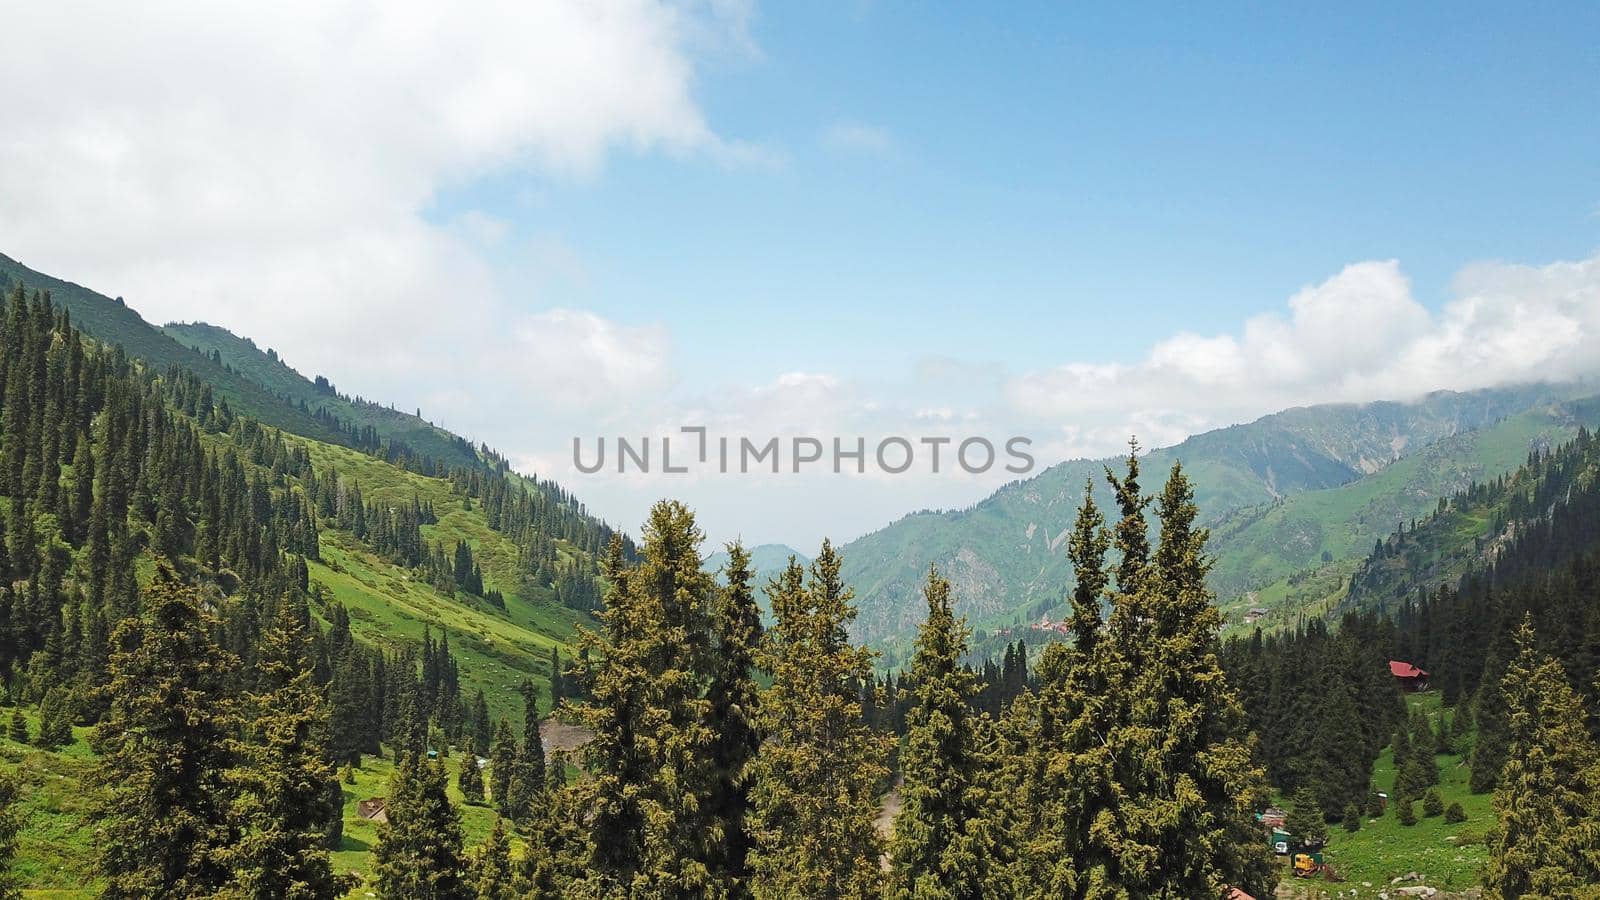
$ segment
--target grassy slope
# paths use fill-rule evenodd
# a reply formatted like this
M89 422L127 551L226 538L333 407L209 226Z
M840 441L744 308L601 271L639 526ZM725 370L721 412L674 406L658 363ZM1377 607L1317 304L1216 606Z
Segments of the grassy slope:
M1475 885L1488 856L1481 837L1493 822L1492 795L1473 795L1468 789L1469 772L1461 756L1438 755L1441 782L1439 789L1445 808L1458 801L1467 815L1465 823L1447 824L1442 817L1423 818L1420 801L1416 805L1418 824L1409 827L1401 825L1393 807L1379 820L1364 819L1360 831L1348 834L1339 826L1330 826L1330 841L1324 857L1346 881L1341 885L1329 885L1319 880L1294 883L1312 888L1338 888L1361 897L1375 897L1381 889L1393 893L1390 880L1416 870L1424 878L1419 883L1446 890L1458 890ZM1390 749L1385 749L1375 768L1374 778L1379 790L1393 795L1395 773ZM1425 708L1436 723L1440 704L1438 692L1408 697L1410 704ZM1470 734L1462 742L1470 747Z
M478 509L467 510L445 481L405 472L347 448L307 441L318 472L332 467L343 477L357 478L368 501L409 502L413 495L432 502L441 522L424 528L425 537L452 545L457 538L472 542L489 583L505 590L508 609L503 613L463 594L451 599L413 578L409 571L381 560L346 534L329 529L321 531L323 563L310 563L312 580L349 608L354 632L361 640L389 645L419 642L424 628L448 630L467 693L481 686L489 697L492 713L520 719L521 701L514 689L525 676L542 685L548 710L548 650L561 645L564 659L572 656L571 640L583 616L548 603L544 593L517 585L515 549L506 538L490 530ZM17 869L29 898L87 898L97 893L92 878L95 838L91 815L93 796L84 781L95 759L86 742L89 729L77 728L73 745L50 753L0 737L0 768L24 779L24 826L17 856ZM370 849L377 841L376 826L355 815L357 801L384 794L392 766L387 760L366 758L354 784L344 786L346 831L342 848L333 855L338 870L371 873ZM461 806L468 847L483 840L495 816L488 807ZM38 733L36 710L24 710L32 734ZM461 802L453 783L457 760L449 762L452 798ZM0 736L11 715L9 708L0 715ZM362 886L352 896L363 896L369 888Z
M424 626L448 631L466 691L483 688L496 715L520 715L521 703L515 688L525 676L539 683L548 702L548 657L551 646L560 646L563 659L572 659L575 630L587 617L555 604L548 591L527 585L518 580L516 548L508 538L490 529L477 506L468 512L462 498L452 493L448 481L410 473L348 448L308 441L315 469L320 473L331 467L342 477L356 480L367 502L407 504L415 497L432 504L440 522L422 528L425 539L451 547L459 540L467 540L484 572L486 587L498 588L505 594L507 609L502 612L467 594L445 597L405 569L381 560L349 536L332 530L322 532L322 563L310 563L311 578L349 609L355 634L372 642L420 641Z
M83 784L93 765L93 755L87 744L88 729L76 728L74 744L55 751L44 751L0 737L0 769L19 776L24 782L22 813L26 820L18 848L16 872L24 886L24 897L57 900L85 900L98 894L99 884L92 874L96 840L92 817L93 796ZM367 757L356 773L356 784L342 784L344 801L344 833L341 847L332 854L335 871L359 873L363 881L349 896L364 897L371 887L364 881L372 873L371 849L378 843L378 825L357 816L356 807L360 800L384 795L394 766L388 759ZM460 761L459 757L446 761L450 796L461 812L466 848L474 848L487 837L497 814L487 805L465 805L454 780ZM30 733L37 733L37 718L28 714ZM520 853L520 841L513 836L513 853Z

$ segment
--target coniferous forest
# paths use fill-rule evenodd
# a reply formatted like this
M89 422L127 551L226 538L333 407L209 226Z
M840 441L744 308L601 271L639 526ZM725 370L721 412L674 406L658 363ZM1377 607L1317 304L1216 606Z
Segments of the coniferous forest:
M1470 830L1483 861L1470 878L1492 897L1577 897L1600 881L1600 516L1600 446L1585 427L1569 443L1533 450L1521 468L1440 499L1436 512L1376 543L1339 609L1280 628L1226 629L1207 576L1214 561L1187 470L1145 471L1137 447L1088 485L1061 547L1074 575L1059 597L1069 616L1057 641L1005 643L998 658L977 658L954 584L935 567L925 573L916 643L896 667L853 638L855 595L833 544L762 578L743 546L709 547L692 510L670 499L654 505L636 541L593 517L558 484L520 476L489 449L446 463L343 428L341 445L262 423L189 367L155 364L83 333L46 292L9 291L0 325L0 672L8 709L0 797L1 897L45 887L104 897L329 897L1180 898L1267 897L1311 866L1319 884L1361 867L1359 833L1435 820ZM1426 669L1426 686L1396 677L1397 660ZM420 591L430 613L387 618ZM1282 848L1267 818L1285 806ZM390 581L395 610L368 590Z

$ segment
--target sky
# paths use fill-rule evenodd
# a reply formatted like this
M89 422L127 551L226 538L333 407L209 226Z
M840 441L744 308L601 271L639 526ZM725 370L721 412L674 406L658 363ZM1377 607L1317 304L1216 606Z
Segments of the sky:
M1035 465L1116 452L1134 432L1151 447L1298 404L1416 397L1420 394L1600 371L1600 14L1595 4L1342 4L1336 9L1120 4L1112 11L1058 3L993 5L566 2L137 4L69 1L13 11L0 64L0 252L125 300L154 322L203 320L228 327L346 391L414 410L570 487L598 513L631 531L659 496L688 500L711 538L814 546L825 534L844 541L916 509L970 505L1017 473L932 468L922 438L1027 437ZM674 436L687 424L730 438L905 439L919 450L909 471L767 473L578 471L572 441Z

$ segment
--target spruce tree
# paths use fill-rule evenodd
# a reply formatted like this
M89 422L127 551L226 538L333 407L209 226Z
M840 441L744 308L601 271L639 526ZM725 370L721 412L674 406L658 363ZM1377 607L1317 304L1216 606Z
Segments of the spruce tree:
M769 736L755 756L752 822L755 843L749 858L754 896L760 900L801 897L841 900L879 896L881 840L874 827L878 787L884 781L891 739L872 732L859 718L858 685L870 683L873 654L850 644L847 629L855 615L851 593L840 579L841 558L826 540L812 566L809 583L794 559L768 591L776 624L765 634L759 659L773 681L761 699L761 721Z
M1346 832L1355 832L1360 830L1362 823L1362 811L1354 802L1346 803L1342 816L1342 823Z
M236 840L229 813L230 789L224 775L234 762L227 739L235 723L224 687L235 661L211 642L209 617L203 613L194 590L177 583L169 573L161 573L143 597L144 616L124 620L113 635L108 717L97 726L93 742L101 758L92 781L103 790L96 811L101 827L98 865L107 898L210 895L233 880L221 853Z
M712 631L716 649L712 655L706 722L712 741L708 751L714 781L704 809L706 828L713 831L708 862L713 877L736 893L743 891L748 877L746 861L751 843L747 821L750 807L751 763L763 740L759 724L759 688L755 679L755 656L763 634L760 611L755 599L750 556L740 543L727 544L728 561L724 570L725 586L718 592L712 611Z
M1071 599L1073 643L1047 645L1036 668L1040 691L1036 702L1025 694L1014 701L999 729L1000 741L988 768L997 769L999 785L989 792L985 807L986 829L999 837L990 866L990 894L1042 893L1068 897L1094 896L1108 888L1115 866L1114 849L1090 839L1094 826L1116 806L1110 756L1103 737L1118 719L1116 705L1095 700L1112 697L1118 649L1105 638L1100 605L1109 581L1104 559L1111 541L1088 484L1067 546L1076 579Z
M466 803L473 805L482 804L485 798L483 777L475 756L469 753L462 757L457 782Z
M524 701L524 719L523 738L519 751L516 770L519 796L512 799L521 819L531 814L537 799L545 791L546 759L540 729L537 686L530 680L524 679L518 689Z
M1301 843L1308 846L1319 846L1326 843L1328 835L1322 802L1314 790L1307 786L1301 788L1294 794L1285 828Z
M1491 654L1485 665L1485 673L1474 702L1473 718L1477 728L1470 760L1470 788L1473 793L1487 793L1495 788L1506 760L1508 737L1506 686L1503 681L1504 667L1497 654Z
M1415 808L1415 802L1407 797L1400 797L1397 801L1399 805L1397 813L1398 820L1401 825L1408 827L1416 825L1418 821Z
M1515 654L1503 681L1508 744L1505 766L1493 797L1497 824L1488 839L1489 859L1485 872L1486 893L1493 898L1577 896L1583 887L1600 883L1600 814L1595 803L1600 796L1600 751L1586 729L1583 701L1569 684L1561 666L1537 648L1531 626L1526 618L1515 635Z
M30 736L27 721L20 706L14 709L9 723L8 734L9 739L18 743L25 744L29 742Z
M510 807L510 785L516 774L518 751L517 743L509 723L503 717L496 726L494 738L489 751L489 798L501 811L501 815L507 815Z
M41 701L39 709L39 730L33 742L42 749L56 749L71 744L73 740L71 705L69 692L66 688L57 686L49 689Z
M1423 816L1432 818L1442 815L1444 811L1444 805L1441 796L1436 788L1429 788L1424 794L1422 802Z
M379 842L373 852L378 888L381 896L419 900L465 900L473 895L465 880L459 812L451 804L446 793L446 775L441 761L429 762L419 754L406 753L391 778L387 798L388 821L379 825Z
M1217 633L1222 621L1204 581L1211 562L1203 555L1208 533L1194 525L1198 512L1192 488L1180 465L1175 464L1157 503L1161 534L1153 565L1130 574L1135 586L1129 595L1119 574L1112 624L1112 644L1120 657L1107 669L1118 676L1110 683L1118 714L1107 737L1119 801L1117 815L1097 837L1115 854L1114 882L1135 895L1212 896L1235 886L1259 895L1271 887L1276 874L1253 814L1267 794L1264 773L1252 763L1254 752L1241 705L1220 667ZM1143 505L1129 490L1138 472L1132 456L1127 477L1114 481L1126 513L1116 532L1125 554L1141 546L1131 522Z
M710 843L721 836L703 828L702 810L716 781L708 750L713 738L705 722L709 705L704 696L709 665L710 634L709 615L716 582L701 567L702 533L690 512L680 502L662 501L650 509L638 566L627 571L622 564L620 543L615 544L606 569L612 584L604 613L605 641L586 633L584 644L601 655L591 688L592 702L579 711L596 736L583 748L591 778L583 783L596 805L590 820L592 857L588 889L604 894L625 891L672 894L713 890Z
M903 809L896 819L890 848L892 897L925 900L977 900L984 895L986 858L973 783L980 773L970 702L976 690L975 675L960 662L967 650L967 628L952 612L949 582L930 569L924 592L929 614L918 632L911 670L914 702L908 713L906 743L901 760Z
M221 854L234 879L224 896L241 898L316 900L341 896L352 886L334 873L325 844L330 823L342 815L335 769L329 753L327 708L322 692L313 681L310 613L296 596L280 597L277 615L259 643L259 685L243 699L248 714L244 736L237 748L238 765L229 775L237 794L229 816L240 832L237 842Z

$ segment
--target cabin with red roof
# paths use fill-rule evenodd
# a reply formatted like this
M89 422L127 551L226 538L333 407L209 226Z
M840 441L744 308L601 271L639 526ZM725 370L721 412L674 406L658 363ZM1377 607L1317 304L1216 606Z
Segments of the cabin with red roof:
M1391 673L1400 684L1404 690L1415 692L1426 691L1428 684L1428 672L1408 662L1390 660L1389 665Z

